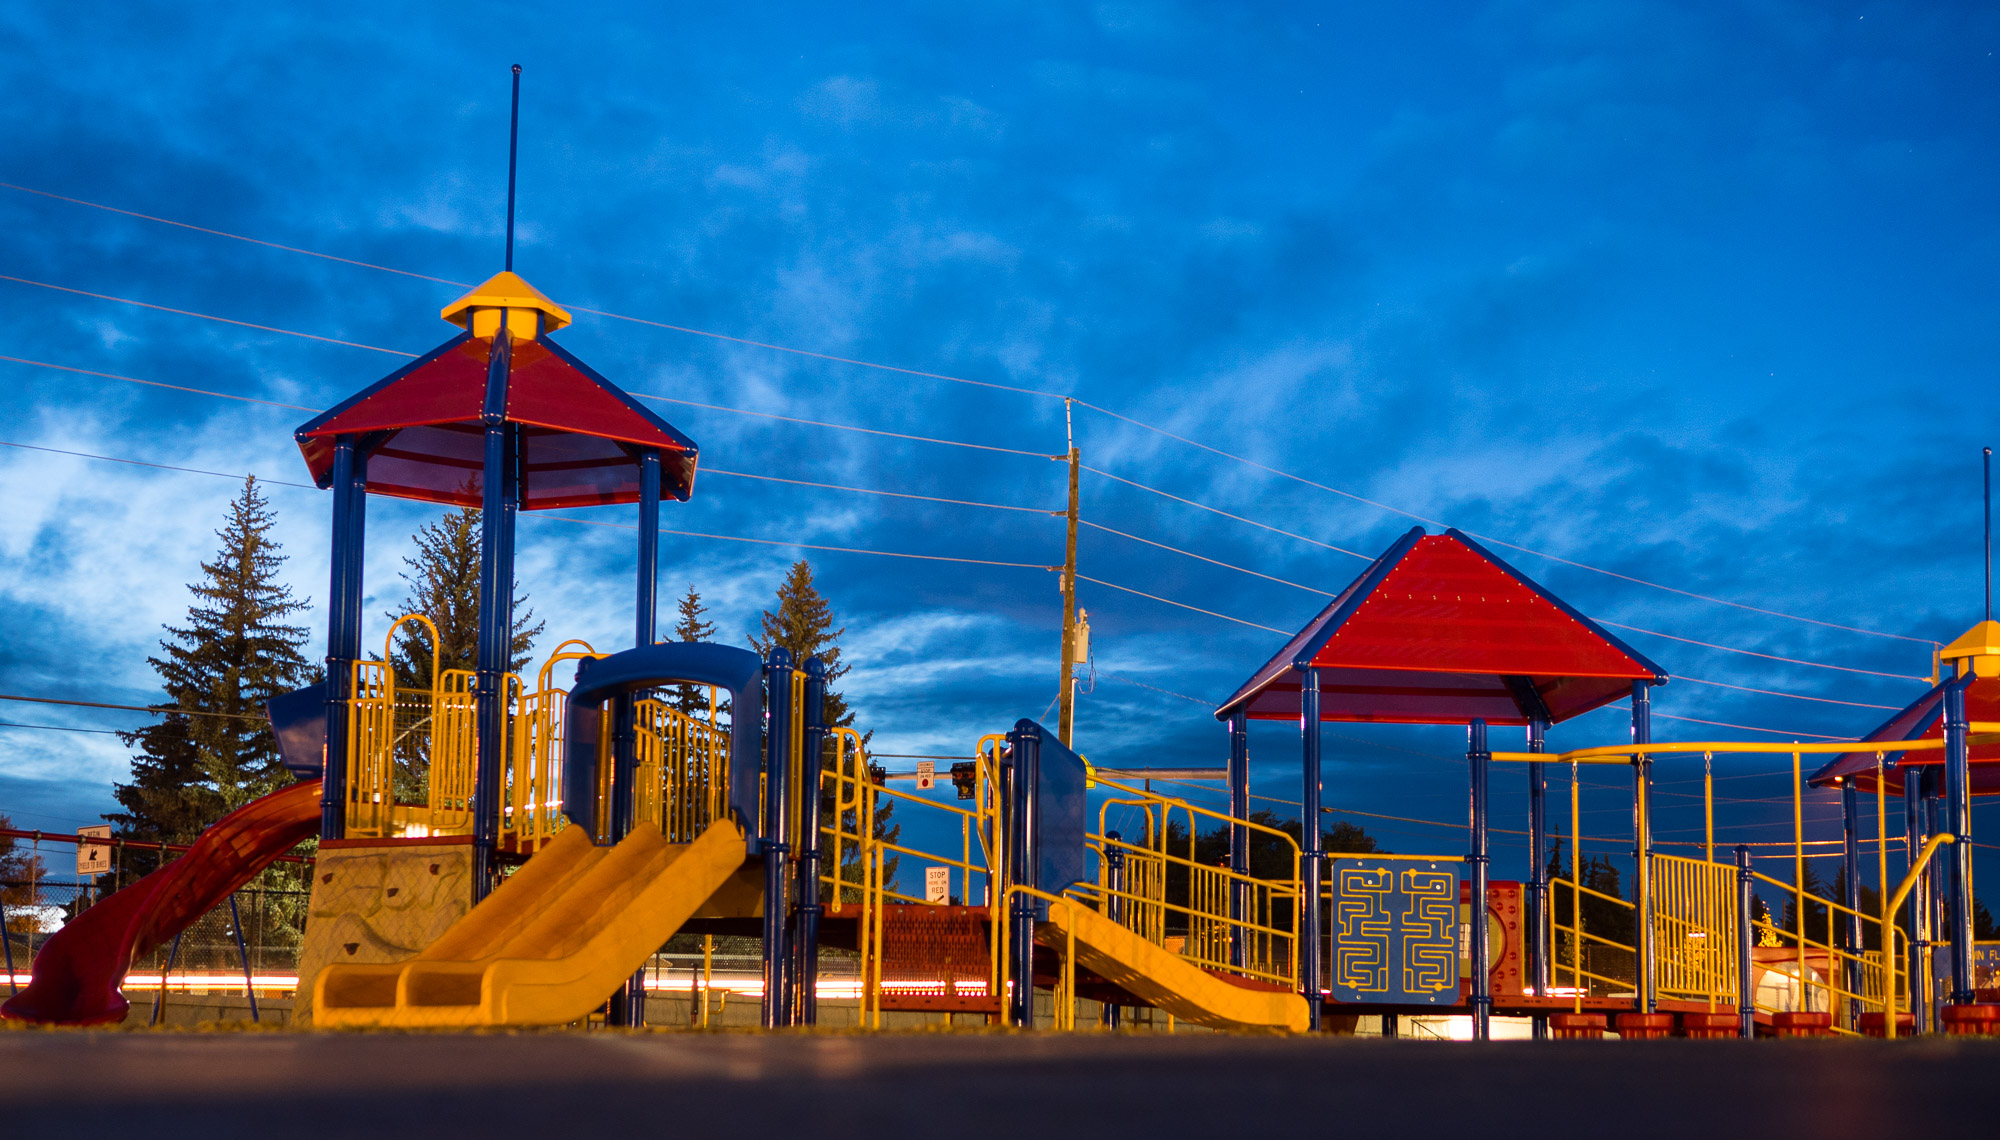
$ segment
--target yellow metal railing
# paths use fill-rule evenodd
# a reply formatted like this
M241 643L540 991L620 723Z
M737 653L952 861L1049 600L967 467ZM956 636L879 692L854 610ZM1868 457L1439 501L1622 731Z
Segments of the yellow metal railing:
M1737 1004L1737 893L1735 866L1674 856L1654 855L1652 869L1655 964L1654 985L1659 996L1707 1002L1711 1012L1719 1006Z
M1301 949L1296 939L1297 911L1302 894L1299 848L1290 835L1277 829L1196 806L1183 799L1163 795L1099 777L1098 784L1119 794L1100 805L1098 831L1085 839L1097 856L1097 882L1077 892L1094 899L1100 910L1113 910L1123 925L1157 945L1170 948L1169 927L1181 927L1178 956L1204 968L1295 986ZM1265 879L1199 860L1194 852L1203 821L1227 828L1236 824L1278 841L1291 854L1289 878ZM1143 828L1136 839L1109 839L1108 814L1117 807L1137 810ZM1124 886L1116 889L1110 883L1113 852L1123 855ZM1185 852L1168 850L1177 816L1184 830ZM1232 901L1239 888L1246 899L1242 917L1232 917ZM1244 943L1243 965L1234 964L1237 939Z
M660 828L670 843L691 843L721 814L728 784L728 754L730 733L661 701L648 699L637 703L637 795L634 812L641 823Z

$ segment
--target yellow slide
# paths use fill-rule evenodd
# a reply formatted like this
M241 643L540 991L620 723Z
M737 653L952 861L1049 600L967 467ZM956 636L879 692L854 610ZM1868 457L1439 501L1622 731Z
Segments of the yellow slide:
M1279 1029L1302 1033L1308 1029L1309 1010L1306 1001L1296 993L1250 988L1234 984L1200 968L1087 907L1050 904L1048 921L1038 928L1038 940L1061 948L1073 930L1078 964L1179 1019L1216 1029Z
M314 988L314 1017L322 1027L438 1027L554 1025L580 1020L597 1008L741 868L747 858L744 834L732 820L714 823L692 844L669 844L658 831L643 828L611 848L596 847L582 827L568 827L417 958L390 965L332 965L320 972Z

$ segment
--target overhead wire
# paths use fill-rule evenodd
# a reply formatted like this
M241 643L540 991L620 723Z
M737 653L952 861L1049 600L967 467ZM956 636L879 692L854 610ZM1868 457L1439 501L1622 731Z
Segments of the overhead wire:
M335 345L412 358L418 354L356 342L183 309L29 279L0 273L1 280L163 312Z
M1440 521L1277 468L1193 439L1076 396L811 351L572 304L574 311L763 349L871 369L1051 399L1065 399L1087 409L1238 463L1376 508L1434 526L1448 525ZM1830 622L1675 587L1544 552L1488 535L1466 532L1486 541L1551 561L1699 600L1775 617L1863 635L1935 645L1935 640ZM465 283L200 226L11 183L0 183L0 187L82 206L311 257L465 288Z

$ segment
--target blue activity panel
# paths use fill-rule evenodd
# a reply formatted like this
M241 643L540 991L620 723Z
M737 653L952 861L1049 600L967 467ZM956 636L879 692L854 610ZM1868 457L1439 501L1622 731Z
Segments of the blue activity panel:
M1333 862L1330 998L1347 1003L1454 1005L1458 1002L1459 863L1343 858Z

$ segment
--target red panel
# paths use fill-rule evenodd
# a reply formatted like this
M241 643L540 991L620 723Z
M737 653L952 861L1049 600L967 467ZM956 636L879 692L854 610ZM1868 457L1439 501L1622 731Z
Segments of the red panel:
M1893 742L1912 738L1907 734L1920 723L1928 723L1917 739L1938 740L1943 738L1942 700L1938 688L1920 698L1869 737L1885 744L1884 752L1893 752ZM1848 752L1813 775L1812 782L1818 785L1832 783L1832 777L1850 778L1865 795L1873 795L1876 789L1874 752ZM2000 794L2000 745L1973 745L1969 754L1971 792L1974 796ZM2000 722L2000 678L1975 678L1966 693L1967 721ZM1903 753L1896 766L1883 773L1889 795L1903 795L1903 772L1944 765L1946 756L1942 749ZM1902 812L1901 805L1891 805L1891 813Z
M468 340L356 404L312 431L316 438L457 421L479 421L487 377L490 340Z
M1555 677L1650 678L1651 671L1607 642L1545 598L1447 535L1423 536L1312 659L1320 667Z
M508 390L507 417L515 422L617 440L673 452L681 451L680 443L664 434L620 399L534 341L520 342L514 350Z

